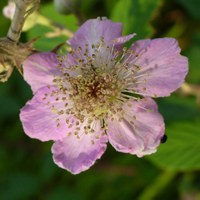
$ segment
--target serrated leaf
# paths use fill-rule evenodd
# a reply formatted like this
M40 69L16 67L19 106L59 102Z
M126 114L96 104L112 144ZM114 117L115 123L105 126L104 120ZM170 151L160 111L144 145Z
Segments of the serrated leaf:
M123 23L123 28L124 34L129 34L134 32L137 33L137 39L139 38L143 38L148 37L153 34L153 29L150 23L150 22L152 18L155 14L162 2L161 0L120 0L116 5L114 8L112 14L111 12L111 17L114 21L118 21Z

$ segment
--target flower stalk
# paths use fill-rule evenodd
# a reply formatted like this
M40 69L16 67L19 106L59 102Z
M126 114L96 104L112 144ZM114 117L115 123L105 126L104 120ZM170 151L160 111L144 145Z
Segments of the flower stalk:
M21 43L18 42L21 34L22 28L27 17L36 10L37 10L40 2L40 0L17 0L16 2L16 6L14 16L12 20L11 24L6 37L0 38L0 82L4 82L8 80L8 79L12 73L12 72L15 65L19 71L21 71L20 67L23 61L31 54L32 54L33 50L32 48L33 42L29 42L25 44Z

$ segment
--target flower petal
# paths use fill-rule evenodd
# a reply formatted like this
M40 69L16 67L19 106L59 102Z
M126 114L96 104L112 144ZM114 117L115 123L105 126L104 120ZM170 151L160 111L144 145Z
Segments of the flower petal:
M64 106L64 102L59 98L60 100L56 99L57 97L58 96L52 94L56 91L56 88L52 87L50 88L46 87L42 87L44 88L39 89L31 100L27 102L25 106L21 109L20 115L20 119L22 122L23 127L25 132L29 137L38 139L42 141L55 140L61 139L66 136L68 132L75 129L75 127L69 127L66 122L66 119L71 120L73 120L72 116L65 116L67 115L63 112Z
M131 63L133 70L136 66L137 68L135 75L135 83L128 89L132 89L131 88L140 94L147 96L156 97L163 96L167 96L181 86L188 71L188 61L186 57L180 55L180 49L176 40L172 38L164 38L162 39L157 39L149 40L151 39L142 40L135 42L131 48L133 51L133 56L129 59L129 63Z
M77 174L88 169L94 164L96 160L100 158L105 151L106 150L107 136L105 135L101 135L101 128L99 123L96 123L95 133L90 133L86 134L85 135L84 130L81 130L82 134L78 135L72 134L61 140L55 142L52 147L53 158L55 163L60 167L65 169L69 171L74 174ZM82 128L83 129L84 125L83 123Z
M106 44L111 44L112 40L121 36L122 34L122 24L120 23L115 23L107 19L103 18L104 19L98 18L96 19L87 20L79 29L69 41L68 39L68 43L74 48L82 47L82 49L84 49L86 44L88 44L89 48L91 48L92 44L96 44L96 43L100 42L101 38L103 37Z
M24 61L23 65L23 69L24 79L28 82L31 87L31 88L34 93L39 89L42 87L49 85L53 85L53 81L54 75L59 75L60 73L60 71L58 69L58 65L59 63L57 59L57 55L54 53L37 53L30 56Z
M131 34L130 34L126 36L122 36L114 39L114 42L117 46L119 44L123 44L130 40L131 39L137 34L135 33Z
M108 121L108 132L107 132L109 140L113 147L118 151L126 153L135 154L139 157L149 154L154 153L157 147L160 143L160 140L164 134L164 124L162 116L158 112L156 103L150 98L145 98L145 99L138 101L131 100L123 106L125 113L122 120L116 119L113 121Z

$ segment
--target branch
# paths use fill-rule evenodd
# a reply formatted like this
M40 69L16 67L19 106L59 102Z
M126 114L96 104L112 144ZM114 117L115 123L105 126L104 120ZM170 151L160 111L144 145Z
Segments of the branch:
M6 37L15 42L18 42L19 39L21 34L22 28L27 17L36 10L37 10L39 6L40 0L17 0L16 3L16 7L14 15L9 29Z
M34 52L32 48L32 46L34 41L29 42L25 44L21 43L18 42L21 34L22 28L27 17L38 8L40 1L41 0L16 0L16 6L14 15L9 29L6 37L2 38L0 38L0 82L4 82L8 80L8 79L12 73L14 66L16 66L19 71L22 71L20 67L22 63L28 56Z

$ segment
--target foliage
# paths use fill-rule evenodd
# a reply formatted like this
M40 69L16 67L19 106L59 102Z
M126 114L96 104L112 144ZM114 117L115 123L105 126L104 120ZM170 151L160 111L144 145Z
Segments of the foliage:
M115 21L120 21L123 23L124 29L124 34L129 34L134 32L137 33L137 39L140 38L144 38L152 35L153 31L153 29L150 23L151 19L156 15L159 7L162 2L163 1L155 0L146 0L148 1L142 0L121 0L117 2L117 3L114 7L113 11L111 13L111 18Z

